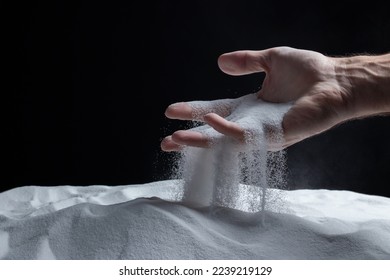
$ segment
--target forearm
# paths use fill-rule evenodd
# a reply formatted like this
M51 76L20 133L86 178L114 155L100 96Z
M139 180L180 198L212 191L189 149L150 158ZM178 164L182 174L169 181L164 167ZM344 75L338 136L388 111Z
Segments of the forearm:
M386 114L390 113L390 54L384 54L386 55L366 56L356 56L345 58L335 58L335 67L336 77L342 86L348 93L351 98L350 106L351 110L351 117L362 117L370 115Z

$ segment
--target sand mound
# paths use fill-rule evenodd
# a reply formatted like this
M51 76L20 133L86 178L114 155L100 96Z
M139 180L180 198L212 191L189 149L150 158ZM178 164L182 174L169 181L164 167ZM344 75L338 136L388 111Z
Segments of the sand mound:
M114 187L102 186L79 187L73 186L44 187L34 186L17 188L0 194L0 259L7 259L390 259L390 198L372 196L346 191L314 190L277 191L283 193L284 206L281 211L266 211L264 225L260 214L222 207L212 207L192 208L174 200L174 195L182 186L181 180L167 180L138 185L118 186Z

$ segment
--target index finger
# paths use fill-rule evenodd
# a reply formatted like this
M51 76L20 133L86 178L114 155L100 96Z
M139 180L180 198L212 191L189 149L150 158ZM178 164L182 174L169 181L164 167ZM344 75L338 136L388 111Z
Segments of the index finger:
M193 115L193 108L186 103L184 102L178 102L180 103L176 103L169 105L165 112L165 116L171 119L186 120L191 120Z
M234 99L219 99L221 100L204 101L200 101L180 102L172 104L168 106L165 112L165 116L171 119L186 120L197 120L204 121L204 116L210 113L214 113L222 117L226 117L230 114L235 103Z

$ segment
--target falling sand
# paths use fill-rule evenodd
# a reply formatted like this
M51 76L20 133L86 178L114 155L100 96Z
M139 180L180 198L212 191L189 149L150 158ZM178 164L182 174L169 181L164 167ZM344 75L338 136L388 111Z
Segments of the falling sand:
M182 195L182 201L190 205L199 207L218 206L244 210L250 212L255 212L267 210L275 210L281 206L280 197L273 196L266 190L270 188L277 189L285 189L286 159L284 150L270 152L267 147L272 143L277 143L282 140L283 134L281 123L284 115L292 105L286 104L267 103L257 98L255 94L249 94L237 99L224 99L211 102L205 101L198 101L189 103L200 117L203 112L210 112L210 108L224 107L231 113L225 118L240 125L246 132L245 144L216 131L209 126L196 122L193 130L199 131L209 136L213 140L210 148L187 147L181 152L177 162L177 177L185 181ZM249 187L244 198L238 187L241 184ZM195 119L202 118L195 115Z

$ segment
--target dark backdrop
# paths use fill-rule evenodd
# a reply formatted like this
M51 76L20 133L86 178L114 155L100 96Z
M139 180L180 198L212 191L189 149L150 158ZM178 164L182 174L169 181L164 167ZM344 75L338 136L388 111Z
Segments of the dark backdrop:
M3 13L8 15L3 38L11 47L10 55L12 62L8 68L2 95L11 96L11 103L6 103L3 136L7 140L2 159L4 168L0 183L3 190L25 185L113 185L143 183L170 178L170 154L160 152L160 140L185 124L164 118L164 110L171 102L236 97L258 90L264 76L260 74L237 77L228 76L219 70L216 62L219 55L225 52L243 49L262 49L281 45L314 50L326 54L339 56L360 53L384 53L390 51L390 18L385 7L372 1L364 5L339 3L335 6L315 1L301 3L274 1L153 1L74 1L56 0L37 3L33 1L19 2L9 7L3 6ZM350 122L288 148L288 184L290 188L317 188L346 189L364 193L390 196L389 174L390 142L390 117L375 117L368 119Z

